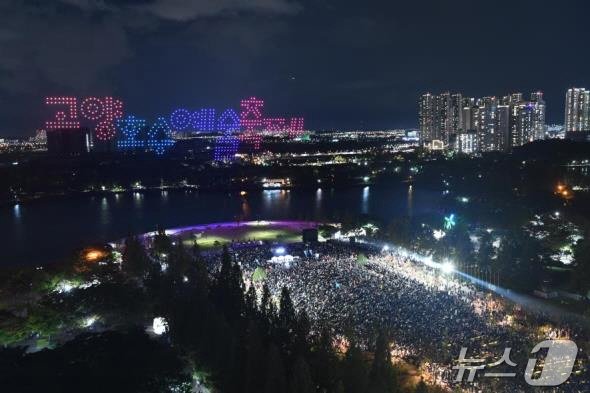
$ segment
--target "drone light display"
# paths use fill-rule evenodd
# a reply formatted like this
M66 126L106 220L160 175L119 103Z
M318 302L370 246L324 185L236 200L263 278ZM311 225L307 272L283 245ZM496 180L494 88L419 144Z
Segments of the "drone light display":
M116 128L114 122L123 116L123 103L110 97L105 97L103 101L103 107L102 116L97 118L99 121L95 129L96 138L102 141L111 141L116 135Z
M123 102L112 97L106 97L102 98L94 97L88 97L82 100L78 109L78 99L75 97L47 97L45 101L47 105L53 106L57 105L66 107L68 111L59 110L55 112L55 119L45 122L45 126L48 131L60 129L79 129L83 123L80 121L79 112L82 119L94 123L94 133L97 139L101 141L111 141L116 135L115 121L123 116Z
M254 150L259 150L263 135L283 135L293 138L303 134L304 122L303 118L291 118L288 125L286 118L281 117L271 118L273 117L265 118L263 115L264 101L255 97L251 97L241 101L240 108L241 106L240 123L244 131L240 136L241 141L252 146Z
M226 109L220 116L218 120L217 129L226 132L236 132L240 130L240 120L236 112L232 109Z
M214 151L214 161L229 161L233 159L238 151L239 140L236 136L232 135L222 135L216 139Z
M147 128L147 122L143 119L139 119L132 115L130 115L117 121L117 127L120 131L122 137L118 140L117 145L119 149L137 149L145 146L144 141L139 138L141 133Z
M302 135L304 131L304 118L300 117L296 118L291 118L290 120L290 124L287 129L288 137L293 138L298 137Z
M191 112L184 108L180 108L172 112L170 119L171 124L174 129L179 130L185 130L189 128L191 124Z
M252 131L261 130L264 123L262 115L262 109L264 106L264 101L256 98L257 97L251 97L241 101L240 105L241 109L240 118L241 126L247 131Z
M147 147L152 150L158 155L162 155L167 149L173 146L175 142L172 138L172 133L169 125L167 119L163 117L159 117L154 123L151 127L147 133L148 137L147 143Z
M77 103L77 98L73 97L47 97L45 100L46 105L54 106L53 105L65 106L67 110L66 111L60 110L55 113L55 118L52 120L46 121L45 126L47 130L65 129L74 128L80 128L80 123L78 118Z
M299 136L304 132L304 118L264 117L264 100L254 97L241 100L239 114L231 108L218 112L211 108L202 108L194 111L183 108L176 109L167 117L160 117L149 127L146 121L131 115L124 117L124 106L122 101L111 97L87 97L79 101L77 97L60 96L45 98L46 105L57 108L54 112L53 118L45 122L46 131L61 129L77 129L90 123L94 128L94 135L97 140L107 142L117 138L116 146L121 150L130 149L147 148L161 155L174 144L172 137L172 131L215 132L223 132L222 136L217 138L214 153L214 159L225 160L235 157L240 143L254 150L259 150L263 135L274 135L292 138Z
M80 106L80 110L83 116L89 119L94 121L99 120L102 116L104 112L104 106L102 102L98 98L94 97L88 97L82 101Z
M204 131L215 131L215 109L205 108L207 109L202 109L193 113L192 116L192 124L195 130Z

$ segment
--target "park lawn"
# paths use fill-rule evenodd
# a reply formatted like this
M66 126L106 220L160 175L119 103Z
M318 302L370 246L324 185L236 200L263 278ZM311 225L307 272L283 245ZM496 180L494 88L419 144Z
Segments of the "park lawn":
M231 243L232 240L237 241L278 241L284 243L292 243L301 241L301 233L297 230L291 230L287 228L263 228L248 226L241 226L243 227L227 229L229 228L209 229L203 232L201 236L197 238L195 233L187 234L183 234L183 244L188 247L193 245L196 238L198 246L204 249L208 249Z

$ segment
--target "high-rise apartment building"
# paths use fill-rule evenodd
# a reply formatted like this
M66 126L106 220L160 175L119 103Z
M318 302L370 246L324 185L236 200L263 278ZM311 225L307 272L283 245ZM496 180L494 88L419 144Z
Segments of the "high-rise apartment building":
M429 93L422 96L420 103L420 122L421 140L425 146L434 140L441 141L444 145L465 152L473 149L466 147L472 143L477 143L476 151L509 151L513 147L517 147L536 140L544 139L546 131L545 120L546 105L541 92L533 92L529 101L525 101L522 93L517 92L499 98L489 96L476 99L463 97L461 93L433 95ZM468 133L474 132L475 136Z
M438 122L435 109L438 96L427 93L422 95L419 104L419 127L420 133L419 135L421 144L425 144L433 140L440 139L440 131L438 127Z
M454 147L455 151L466 154L471 154L475 153L479 151L478 134L474 131L460 131L456 136Z
M462 114L463 101L462 94L457 93L451 95L450 105L449 112L449 120L447 130L448 138L450 139L459 132L462 128L463 118L462 120L463 112Z
M437 96L437 99L435 100L436 106L436 122L438 123L439 135L438 139L442 141L444 145L448 144L449 131L451 122L450 117L451 94L447 92Z
M542 92L535 92L531 94L531 102L534 106L533 123L533 140L538 140L545 139L546 129L545 119L546 107Z
M419 117L420 139L422 144L427 144L433 141L440 141L447 146L461 128L463 121L463 116L462 109L463 99L461 94L453 94L446 92L439 95L435 95L428 93L421 96L419 104Z
M510 140L510 105L497 105L497 136L495 141L496 145L496 150L505 151L509 151L511 147Z
M498 100L494 97L483 97L479 102L479 122L477 130L480 151L491 151L498 150L497 146L498 144L498 134L497 125L498 127L497 110Z
M566 92L565 109L565 124L564 122L565 133L569 132L590 131L589 117L590 101L590 90L586 90L585 88L571 88Z
M85 128L66 128L62 129L56 129L46 132L47 142L47 147L50 154L60 156L75 156L89 153L91 149L92 139L92 135L89 129Z

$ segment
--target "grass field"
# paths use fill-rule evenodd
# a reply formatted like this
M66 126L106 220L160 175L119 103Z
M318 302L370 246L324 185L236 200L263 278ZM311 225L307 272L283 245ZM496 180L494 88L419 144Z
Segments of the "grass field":
M309 224L297 223L267 222L251 222L238 225L237 224L231 225L226 224L217 226L214 224L182 230L177 233L185 246L193 246L195 239L200 247L204 249L218 247L236 241L260 241L290 243L301 241L301 232L303 227L309 227Z

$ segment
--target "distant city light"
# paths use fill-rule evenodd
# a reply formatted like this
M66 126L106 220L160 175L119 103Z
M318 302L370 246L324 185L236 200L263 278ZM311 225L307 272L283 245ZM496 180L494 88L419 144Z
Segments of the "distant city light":
M106 256L106 252L99 250L90 250L85 254L84 258L86 261L91 262L97 261L98 259L103 258Z
M446 236L446 233L442 230L434 230L433 232L433 236L435 240L439 240Z
M72 289L74 289L74 285L71 283L67 281L63 281L59 283L58 283L55 289L55 292L60 293L67 293L71 292Z
M92 327L94 324L98 319L97 317L93 315L84 319L82 322L82 326L86 328Z
M455 271L455 266L450 262L444 262L441 266L441 271L442 269L443 273L448 274L453 273L451 272Z
M168 323L166 319L162 317L157 317L153 319L152 327L154 334L158 335L162 335L168 332L169 327Z

